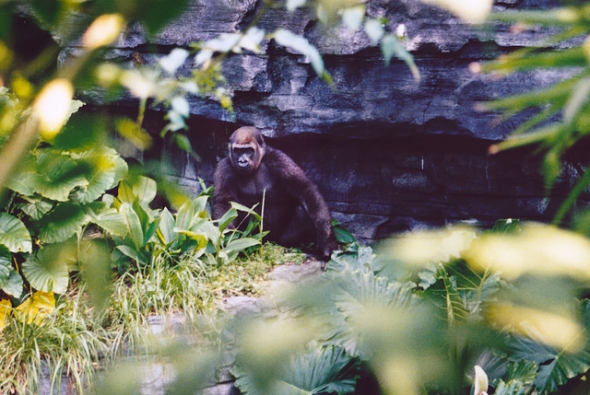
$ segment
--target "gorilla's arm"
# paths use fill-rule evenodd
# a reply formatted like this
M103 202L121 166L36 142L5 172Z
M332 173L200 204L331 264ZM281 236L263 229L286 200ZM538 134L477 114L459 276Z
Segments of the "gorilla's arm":
M289 157L281 151L269 149L266 154L265 160L268 168L280 172L278 179L280 179L287 191L302 202L313 222L316 230L316 239L319 251L326 259L330 256L332 251L337 247L331 224L331 215L328 207L317 187L305 174L303 170Z
M217 165L213 178L214 186L212 214L214 219L220 219L231 207L230 202L237 201L237 191L235 186L234 175L235 172L228 158L224 158Z

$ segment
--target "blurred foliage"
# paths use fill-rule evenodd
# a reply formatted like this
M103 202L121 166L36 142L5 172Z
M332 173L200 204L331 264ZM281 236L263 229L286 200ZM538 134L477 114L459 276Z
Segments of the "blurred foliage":
M529 117L504 141L489 148L491 153L523 146L535 146L544 155L543 166L546 187L549 191L557 181L562 172L562 165L566 152L575 145L585 139L590 131L590 107L588 99L590 94L590 69L588 60L590 56L590 42L588 38L590 31L590 6L585 2L569 2L567 6L550 10L507 11L491 14L491 20L513 24L514 31L521 32L541 26L554 29L555 33L549 38L533 47L523 48L503 55L494 61L471 65L472 69L500 77L514 73L547 69L562 69L566 78L547 86L478 105L483 110L501 112L503 120L532 109L536 111L535 115ZM590 184L590 172L586 169L579 179L578 184L564 201L555 218L555 223L560 224L572 208L580 195ZM580 226L580 230L585 231L584 226Z
M283 6L292 12L306 6L325 24L342 24L353 33L361 30L381 51L386 65L395 57L405 62L418 81L418 69L403 44L405 32L402 24L390 33L389 21L367 17L364 0L264 2L251 24L239 33L224 34L186 49L176 48L154 64L127 66L99 61L101 49L114 43L127 21L138 21L154 35L186 7L188 0L115 1L11 0L0 2L0 183L6 187L5 208L0 215L0 306L2 391L37 392L40 373L47 365L56 386L65 371L82 391L94 380L95 364L132 343L130 333L150 325L147 316L181 310L196 312L203 294L201 272L206 272L219 293L235 288L252 289L251 282L240 282L239 254L259 247L263 234L256 233L260 219L250 208L235 205L220 221L212 222L207 205L210 189L192 200L175 195L175 211L149 207L158 192L155 180L133 173L109 145L108 130L113 129L141 149L149 147L154 137L142 127L147 104L165 107L167 123L160 136L173 138L182 149L193 152L185 133L191 94L215 99L232 119L232 93L224 85L222 62L228 54L248 51L261 54L267 39L304 56L319 78L332 82L318 49L304 37L287 30L263 31L256 24L270 7ZM160 339L141 357L171 370L165 393L186 394L213 384L218 372L229 363L243 394L298 394L363 392L367 387L384 394L462 393L468 391L475 371L477 395L492 388L495 394L587 393L590 363L590 308L585 293L588 287L590 241L581 235L549 226L506 220L488 232L463 226L401 235L376 250L358 245L344 230L338 229L338 238L350 244L346 250L334 254L325 274L302 284L281 284L261 313L216 319L188 335ZM572 77L549 88L481 105L483 109L504 111L507 117L533 107L542 110L492 151L534 143L544 149L547 186L555 184L564 152L586 135L588 98L588 5L576 4L558 10L494 15L502 21L557 26L564 30L542 48L516 51L479 67L482 71L504 73L548 67L571 67ZM140 101L137 119L99 120L77 112L83 104L73 99L77 89L88 84L101 87L115 101L124 88ZM81 51L57 70L55 45L32 54L20 47L12 24L21 15L33 16L36 25L64 45L76 43ZM104 395L138 393L147 370L138 363L111 368L95 391ZM482 21L491 8L490 0L457 2L431 0L473 23ZM242 209L254 219L244 233L226 228ZM587 171L558 215L559 221L590 181ZM94 306L80 318L66 306L73 301L87 307L86 296ZM117 335L104 334L107 325L125 329ZM587 231L583 215L577 222ZM83 287L70 298L73 286Z
M271 301L262 311L223 318L219 336L209 337L209 347L201 342L189 353L190 344L172 341L160 350L165 356L173 348L182 348L196 359L196 367L208 365L220 370L229 363L241 393L250 394L381 393L387 394L463 393L470 388L474 365L486 379L478 379L479 388L488 392L488 382L495 394L570 393L587 389L586 377L590 364L590 308L583 294L588 284L588 273L574 273L570 270L573 257L565 253L547 257L553 271L532 265L536 260L530 252L546 248L544 237L516 245L522 258L511 263L522 268L504 277L495 264L489 262L489 255L502 254L502 241L508 234L519 236L532 228L549 238L557 237L563 251L588 249L590 241L551 226L507 220L498 222L494 230L482 231L472 228L450 228L447 232L436 231L404 234L382 245L377 251L354 244L344 251L334 254L324 274L297 284L282 284L266 297ZM195 389L215 384L215 369L207 371L184 365L174 365L165 393L184 394L186 377L190 377ZM430 255L411 247L422 242L428 244ZM112 390L108 374L103 388L99 386L98 393ZM482 248L491 250L481 255Z

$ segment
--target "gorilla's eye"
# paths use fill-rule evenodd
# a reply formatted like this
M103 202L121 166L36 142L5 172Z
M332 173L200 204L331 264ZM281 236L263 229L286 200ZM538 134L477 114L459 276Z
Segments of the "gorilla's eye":
M238 147L234 148L234 154L238 156L247 155L253 155L254 151L254 149L250 147L244 148L236 148Z

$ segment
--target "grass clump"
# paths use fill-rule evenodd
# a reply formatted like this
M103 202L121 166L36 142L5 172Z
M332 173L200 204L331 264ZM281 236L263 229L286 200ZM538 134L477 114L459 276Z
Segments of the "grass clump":
M17 319L10 319L0 338L0 393L6 394L11 393L23 394L46 393L41 391L41 377L50 387L42 389L51 393L59 393L59 389L63 384L81 394L88 383L94 381L97 369L103 366L111 355L115 355L115 334L98 324L93 311L82 292L72 291L57 300L55 311L48 315L38 324L23 322ZM67 376L67 383L62 383L63 375Z
M204 261L188 254L173 262L160 256L153 258L150 264L130 270L115 279L112 285L112 292L108 307L103 314L98 315L84 290L84 283L77 282L74 289L56 299L56 309L37 324L23 322L13 317L9 320L0 337L0 393L36 394L43 393L58 393L65 386L80 394L86 393L96 380L101 370L109 364L118 356L149 352L146 347L153 334L150 328L151 318L157 316L169 320L190 324L209 314L213 314L224 298L237 295L257 295L263 292L263 285L267 274L274 266L289 263L301 263L306 255L276 245L266 244L250 254L242 256L230 263L223 264Z

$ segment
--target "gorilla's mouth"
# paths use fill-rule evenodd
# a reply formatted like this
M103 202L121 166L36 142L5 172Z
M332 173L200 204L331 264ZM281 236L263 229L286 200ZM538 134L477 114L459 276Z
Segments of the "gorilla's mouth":
M238 163L238 171L243 174L251 172L253 167L252 167L250 163Z

